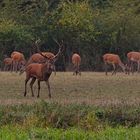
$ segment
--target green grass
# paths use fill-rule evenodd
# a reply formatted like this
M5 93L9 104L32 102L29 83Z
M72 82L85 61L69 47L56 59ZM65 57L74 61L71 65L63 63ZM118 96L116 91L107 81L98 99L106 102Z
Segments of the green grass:
M108 126L113 127L121 126L128 127L133 127L140 124L140 107L138 106L136 107L132 106L133 107L127 106L117 106L117 107L110 105L111 106L101 107L96 107L92 105L78 104L80 105L74 104L64 105L56 103L49 103L42 101L42 102L31 105L18 105L10 106L12 105L4 106L0 106L0 126L12 124L10 125L16 125L16 124L24 126L28 128L33 126L40 127L46 127L60 128L67 129L73 127L78 127L85 130L96 131L100 131L104 129Z
M44 99L49 102L56 102L64 104L75 103L79 103L92 104L98 106L113 104L115 105L119 104L120 105L126 103L124 104L132 105L136 105L136 106L140 104L140 83L139 85L140 78L139 74L131 75L129 76L122 73L119 73L115 76L110 76L112 75L107 76L103 73L88 72L84 72L83 71L82 76L73 76L71 72L67 72L63 73L61 72L57 72L56 76L54 76L54 72L50 78L50 82L52 95L52 99L50 100L49 101L48 94L48 90L46 84L42 81L41 86L40 99L34 98L31 97L31 92L28 84L28 90L27 97L23 98L24 89L24 85L25 75L19 76L18 74L5 72L1 72L0 75L0 84L1 82L0 91L0 103L3 104L10 104L33 103L38 101ZM37 96L37 84L35 84L34 87L34 91Z
M139 74L131 75L127 75L119 73L115 76L107 76L103 73L87 72L83 72L81 76L73 76L71 72L57 72L56 76L54 76L54 72L50 78L50 82L52 94L52 99L48 99L48 90L46 85L42 81L41 85L40 100L36 97L31 97L31 92L28 84L28 90L27 97L23 97L24 90L24 86L25 74L20 76L16 73L0 72L0 105L0 140L45 140L43 139L52 140L93 140L91 139L100 140L140 140L140 83L139 85L140 78ZM34 88L35 93L37 96L37 86L35 83Z
M72 128L67 130L57 129L48 128L44 129L40 128L31 128L28 130L23 129L23 128L9 126L5 126L0 129L0 139L3 140L140 140L140 127L130 128L128 129L120 127L118 128L107 128L106 130L99 132L88 132L78 129L76 129Z

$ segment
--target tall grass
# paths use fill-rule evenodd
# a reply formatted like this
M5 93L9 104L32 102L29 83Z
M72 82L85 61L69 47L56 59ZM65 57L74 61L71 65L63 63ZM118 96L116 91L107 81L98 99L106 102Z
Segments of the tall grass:
M75 127L79 127L86 130L99 131L100 131L106 128L106 126L110 126L115 127L119 125L121 125L127 127L133 127L139 124L140 124L140 108L139 106L135 106L129 107L131 106L120 107L122 106L115 107L111 105L112 106L107 106L106 108L102 107L96 107L91 105L81 104L74 104L64 105L56 103L50 103L43 101L42 102L31 105L24 105L4 106L0 106L0 126L12 124L13 125L18 124L23 125L29 127L29 126L42 127L46 128L47 127L60 128L67 129L65 128Z
M46 128L48 129L40 128L36 128L34 127L29 130L26 130L21 128L10 126L5 126L0 129L0 139L3 140L138 140L140 139L140 135L139 130L140 132L140 127L130 128L128 129L120 127L118 128L111 128L109 127L105 130L97 133L95 132L86 132L82 130L73 128L66 130L58 129Z

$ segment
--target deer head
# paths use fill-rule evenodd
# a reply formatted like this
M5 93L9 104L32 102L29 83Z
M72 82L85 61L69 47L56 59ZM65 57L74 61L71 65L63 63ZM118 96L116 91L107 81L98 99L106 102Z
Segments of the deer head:
M36 43L37 50L39 54L45 58L46 58L46 62L45 63L49 66L47 67L53 70L55 69L55 63L58 59L61 54L62 54L63 48L63 41L61 41L61 45L56 39L52 39L58 44L59 48L59 49L56 55L52 58L50 58L42 53L39 48L38 41L39 40L35 41Z

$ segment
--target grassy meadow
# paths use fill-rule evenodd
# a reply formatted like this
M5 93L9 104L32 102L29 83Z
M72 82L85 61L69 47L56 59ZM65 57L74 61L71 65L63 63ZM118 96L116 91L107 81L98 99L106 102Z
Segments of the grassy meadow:
M23 97L24 89L24 84L25 76L24 74L20 76L15 73L4 72L0 72L0 84L1 82L0 91L0 140L22 140L33 139L38 140L42 139L59 140L63 139L74 140L79 140L83 139L88 140L94 139L115 140L122 140L129 139L134 140L139 140L140 136L140 78L139 74L135 73L134 75L127 75L120 73L112 77L110 72L108 76L105 76L105 73L87 72L83 72L81 76L73 76L71 72L57 72L55 77L53 72L50 78L51 91L52 93L52 99L48 99L48 90L46 85L43 81L41 84L40 98L35 97L31 97L31 93L29 85L30 81L28 84L28 90L27 97ZM35 95L37 95L37 85L35 82L34 89Z
M45 100L49 102L56 102L64 104L75 103L83 103L96 105L96 106L112 104L120 104L124 103L130 105L139 105L140 103L140 76L139 74L129 75L129 76L122 73L118 73L117 75L113 76L111 76L111 74L107 76L103 73L88 72L84 72L83 71L82 76L73 76L71 72L57 72L56 77L53 72L50 78L50 83L52 95L51 101L48 97L48 90L46 85L43 81L41 84L40 99L35 98L37 97L32 98L30 89L29 85L30 81L28 84L28 90L27 97L23 98L24 88L24 84L25 76L24 74L20 76L18 74L14 73L5 72L1 72L0 75L0 84L1 82L0 91L0 103L3 104L8 104L29 103L33 103L40 100ZM37 85L35 82L34 89L35 95L37 95Z

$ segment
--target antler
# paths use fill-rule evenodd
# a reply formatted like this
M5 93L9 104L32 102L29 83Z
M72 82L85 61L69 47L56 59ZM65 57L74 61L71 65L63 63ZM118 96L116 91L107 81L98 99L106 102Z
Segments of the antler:
M57 43L60 48L61 46L61 45L54 37L53 39L56 43L56 45Z
M62 52L63 44L63 40L61 41L62 43L60 44L57 40L53 38L53 40L57 43L59 47L59 51L58 52L54 57L53 59L59 58L58 57ZM56 61L56 60L55 59L55 61Z
M39 39L34 42L37 49L37 52L41 53L39 52L41 52L39 46L39 42L42 40Z
M39 39L35 41L35 45L37 48L37 52L42 56L48 59L49 59L49 57L45 55L44 56L40 50L39 45L38 43L42 40Z

